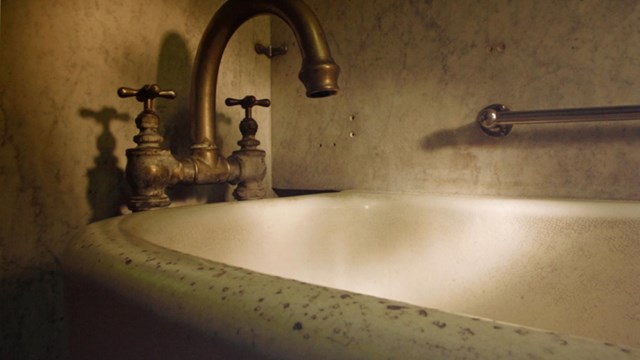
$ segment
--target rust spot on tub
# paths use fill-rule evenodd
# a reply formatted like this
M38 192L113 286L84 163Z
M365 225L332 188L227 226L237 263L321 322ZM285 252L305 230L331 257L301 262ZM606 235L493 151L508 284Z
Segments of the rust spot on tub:
M568 345L568 341L567 341L559 336L557 334L556 337L555 341L559 344L563 346L567 346Z
M285 303L284 305L283 303L283 308L286 309L290 307L290 304L289 303Z
M396 305L387 305L386 308L390 310L401 310L406 308L406 306Z
M259 297L258 302L263 302L264 300L264 298L260 298Z
M492 327L496 330L500 330L503 328L501 326L495 325Z
M428 315L427 311L423 309L419 309L421 310L418 310L418 315L423 317L427 317Z
M230 289L228 287L224 287L222 290L222 292L226 292Z
M303 328L303 326L301 322L295 322L293 326L293 330L297 330L296 331L304 329Z
M340 298L343 299L348 299L352 298L352 296L348 294L344 294L340 295Z
M517 329L513 331L517 332L516 333L522 336L524 336L528 334L530 332L524 329Z
M459 334L460 335L465 338L469 336L473 336L476 334L469 328L461 328Z
M223 276L228 272L225 270L221 270L217 273L212 275L212 277L214 277L218 278Z
M433 324L434 325L439 328L442 329L446 327L448 325L444 322L436 321L434 321Z
M125 264L128 265L132 263L132 259L128 258L127 256L124 261Z

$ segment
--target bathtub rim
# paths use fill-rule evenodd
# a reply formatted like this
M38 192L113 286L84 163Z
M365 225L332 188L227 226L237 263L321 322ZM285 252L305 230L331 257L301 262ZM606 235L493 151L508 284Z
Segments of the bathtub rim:
M366 346L350 348L338 345L327 337L317 339L309 334L323 350L318 355L334 354L340 358L357 358L367 354L371 359L384 354L392 356L403 349L414 349L416 357L437 356L442 354L443 348L450 349L464 345L483 352L489 358L520 351L524 354L550 348L560 353L566 353L566 344L579 344L577 351L594 358L594 354L606 354L607 358L627 358L638 355L638 350L626 346L620 347L595 340L557 334L522 326L462 315L315 285L268 275L186 254L159 246L132 234L123 234L118 224L127 217L152 216L152 213L128 215L91 224L79 232L70 243L62 259L63 270L70 276L77 276L99 284L125 298L150 308L155 312L179 322L197 327L201 331L219 336L226 342L246 347L256 346L263 352L278 357L310 355L299 350L308 348L309 341L304 334L321 333L327 329L307 325L305 333L295 328L299 321L283 323L281 319L263 327L261 333L269 339L257 343L255 338L235 337L229 329L235 326L240 329L252 326L239 321L259 305L274 310L284 308L282 301L268 299L262 292L287 287L294 288L298 305L311 304L325 309L340 303L343 297L362 299L370 311L367 315L377 318L376 335L385 341L368 342ZM452 328L479 329L493 334L497 325L502 330L499 335L488 335L483 341L485 345L472 343L479 337L468 338L456 333L441 335ZM250 290L252 300L239 300L230 308L223 293L228 293L239 281ZM439 345L426 353L427 348L407 344L408 339L415 340L413 331L408 333L409 329L424 328L430 329L421 341ZM377 195L381 192L347 191L342 193L307 195L295 198L348 196L360 194ZM398 327L393 316L406 315L409 326ZM273 339L289 338L291 334L300 335L294 341L281 343ZM195 206L242 206L234 203L220 203ZM535 347L528 338L525 342L522 333L535 337ZM208 290L211 285L219 293L213 298ZM389 340L387 328L394 328L394 338ZM494 340L500 344L487 347L485 342ZM299 318L307 311L300 307L297 314ZM143 301L137 296L141 292L147 294ZM424 312L430 319L425 323L418 322L424 320ZM160 211L181 211L179 207ZM293 309L293 301L289 301L287 309ZM404 350L402 354L410 358L412 354ZM198 284L195 296L192 283ZM444 327L440 329L436 324L450 324ZM481 334L480 330L471 330L475 334ZM478 197L460 196L465 199ZM263 284L270 284L266 291ZM410 192L401 196L413 196ZM211 276L223 273L219 278ZM572 202L584 203L583 199ZM605 202L621 203L616 200Z

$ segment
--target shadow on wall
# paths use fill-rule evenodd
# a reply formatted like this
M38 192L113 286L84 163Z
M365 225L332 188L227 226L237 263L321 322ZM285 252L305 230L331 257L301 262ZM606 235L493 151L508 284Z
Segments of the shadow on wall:
M161 120L159 130L164 138L163 147L168 147L176 157L183 158L189 155L190 140L189 101L189 90L191 78L191 61L185 40L178 33L170 33L163 39L158 61L157 83L164 89L174 89L178 95L177 99L171 102L158 100L155 105ZM88 184L86 195L92 211L90 223L111 217L120 215L130 192L123 167L118 166L118 160L114 153L116 140L110 129L110 124L114 121L130 122L131 116L125 113L119 113L114 107L105 107L98 111L82 108L78 111L81 117L93 119L102 126L102 131L97 140L98 155L94 160L94 167L87 170ZM172 201L220 202L225 200L226 184L216 184L215 185L187 186L179 185L166 190ZM230 119L220 116L220 120L229 122ZM131 139L131 148L135 145Z
M118 166L118 160L114 154L115 146L115 138L111 132L109 126L112 121L122 121L127 122L130 118L128 114L120 113L112 107L104 107L98 111L83 108L79 110L80 117L93 119L102 126L102 131L97 140L98 156L94 158L94 167L87 170L88 184L86 195L92 211L90 222L93 222L121 214L121 209L125 202L128 190L125 179L123 169Z
M421 139L421 146L424 151L431 151L451 147L465 146L476 147L488 147L539 148L561 144L587 145L597 143L608 143L623 142L632 143L636 142L640 127L622 123L601 125L591 124L587 125L583 124L558 125L554 124L547 125L515 126L510 135L502 138L493 138L483 133L477 123L473 122L453 129L442 130L426 136Z
M177 98L172 101L159 101L156 106L161 122L159 130L164 138L163 146L168 147L178 159L188 157L191 141L190 104L189 105L192 66L193 61L190 57L186 42L180 34L172 32L164 36L159 55L158 62L157 83L163 88L176 90ZM198 202L219 202L225 200L226 184L201 185L197 186L179 184L166 190L172 202L194 200ZM218 114L218 119L224 121L230 121L230 119L225 119ZM218 145L222 147L221 139L216 139Z

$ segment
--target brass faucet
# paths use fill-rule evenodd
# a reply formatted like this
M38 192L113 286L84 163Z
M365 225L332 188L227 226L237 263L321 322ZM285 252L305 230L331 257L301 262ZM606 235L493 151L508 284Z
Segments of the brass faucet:
M178 160L168 150L160 147L162 139L157 133L158 117L153 108L153 99L160 97L171 98L171 92L162 90L156 85L147 85L139 90L121 88L118 93L122 97L136 96L139 102L145 102L145 108L136 120L140 133L133 139L139 146L127 150L128 161L126 171L132 192L128 205L131 210L136 211L168 206L171 202L165 192L166 187L181 183L203 184L229 182L250 189L236 192L238 198L245 199L241 194L247 193L254 194L251 198L260 197L259 187L265 175L264 155L256 156L255 149L237 151L228 158L222 156L214 141L215 135L216 91L218 72L224 50L233 33L245 22L256 16L270 14L278 16L288 24L295 34L302 57L302 67L298 76L305 86L307 97L323 97L336 94L338 90L337 80L340 69L331 56L324 32L312 10L302 0L228 0L212 17L200 41L194 65L191 94L192 138L191 152L189 158Z

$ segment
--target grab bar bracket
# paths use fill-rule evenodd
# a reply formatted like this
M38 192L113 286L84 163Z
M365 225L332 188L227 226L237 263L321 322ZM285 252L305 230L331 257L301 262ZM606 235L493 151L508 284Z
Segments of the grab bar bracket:
M493 104L484 108L478 115L476 120L479 124L482 131L486 134L493 137L506 137L511 131L514 125L502 125L497 123L498 113L510 110L505 105L499 104Z
M558 109L552 110L520 111L510 111L505 105L499 104L493 104L486 107L480 111L476 119L482 131L486 134L493 137L504 137L510 133L513 125L532 124L569 123L580 122L613 121L640 120L640 106L595 107L591 108Z

